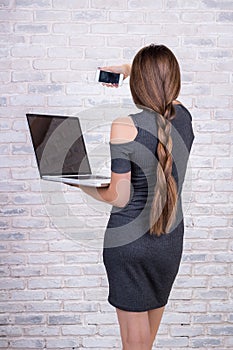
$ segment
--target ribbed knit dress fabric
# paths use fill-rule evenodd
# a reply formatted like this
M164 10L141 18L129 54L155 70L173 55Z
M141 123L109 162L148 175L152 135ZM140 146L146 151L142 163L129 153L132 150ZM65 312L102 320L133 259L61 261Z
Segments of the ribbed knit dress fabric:
M169 232L160 236L149 234L149 219L156 181L158 161L157 148L158 143L157 114L151 110L143 109L137 114L130 115L138 131L136 138L132 141L126 143L116 144L110 143L111 159L111 170L116 173L126 173L131 171L131 194L130 199L126 206L122 208L113 206L104 236L103 259L106 270L109 286L108 302L112 305L123 310L135 312L140 312L161 307L167 304L170 293L179 268L183 249L184 226L181 194L190 152L194 138L192 123L192 118L188 110L182 105L175 105L176 115L171 122L171 134L173 142L172 155L173 159L172 174L176 181L178 189L178 206L176 220Z

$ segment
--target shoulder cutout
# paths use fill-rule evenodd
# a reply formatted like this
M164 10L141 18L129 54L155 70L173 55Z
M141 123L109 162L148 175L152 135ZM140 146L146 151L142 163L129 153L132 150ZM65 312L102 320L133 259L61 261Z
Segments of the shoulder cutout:
M113 143L126 143L132 141L136 138L138 132L136 127L131 117L119 117L112 122L110 138L110 142Z

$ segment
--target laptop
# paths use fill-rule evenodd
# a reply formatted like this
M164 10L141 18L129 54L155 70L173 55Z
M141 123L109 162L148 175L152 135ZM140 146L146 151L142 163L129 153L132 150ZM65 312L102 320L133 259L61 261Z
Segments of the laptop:
M39 172L42 179L51 181L67 183L68 184L99 187L107 187L110 182L110 177L92 173L87 153L83 135L80 124L79 118L75 117L35 114L28 113L26 115L32 142L37 162Z

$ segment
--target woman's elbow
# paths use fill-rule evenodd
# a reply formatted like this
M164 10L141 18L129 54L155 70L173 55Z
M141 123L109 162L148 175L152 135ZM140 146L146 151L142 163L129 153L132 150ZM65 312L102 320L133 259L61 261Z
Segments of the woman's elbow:
M120 208L124 208L129 203L130 199L130 194L125 194L121 196L120 195L113 201L113 205Z

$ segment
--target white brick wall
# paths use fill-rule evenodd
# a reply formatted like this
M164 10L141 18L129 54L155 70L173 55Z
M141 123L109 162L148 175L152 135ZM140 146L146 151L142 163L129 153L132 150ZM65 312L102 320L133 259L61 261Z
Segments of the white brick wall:
M1 182L0 187L0 243L1 278L0 307L0 349L26 349L120 349L120 338L115 311L106 301L108 289L105 272L103 267L101 246L92 245L102 238L109 208L100 207L78 191L56 186L47 188L39 179L25 121L25 112L43 112L74 115L83 110L84 130L99 124L98 106L103 103L128 102L130 97L128 83L119 89L106 89L92 83L96 66L130 61L139 48L151 42L162 43L171 47L177 56L181 65L183 82L181 101L191 110L196 138L194 143L189 166L189 179L192 183L192 192L184 206L185 222L185 248L181 268L162 322L157 341L157 349L163 350L191 348L228 350L233 347L233 275L233 246L231 240L233 233L233 173L233 113L232 84L233 4L231 0L67 0L0 0L0 143ZM89 136L89 148L93 149L106 140L101 129L95 128L93 134ZM94 239L88 244L83 246L84 239ZM90 107L94 107L91 114L85 113ZM95 227L96 222L101 228L99 232Z

